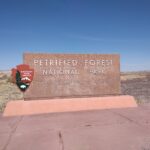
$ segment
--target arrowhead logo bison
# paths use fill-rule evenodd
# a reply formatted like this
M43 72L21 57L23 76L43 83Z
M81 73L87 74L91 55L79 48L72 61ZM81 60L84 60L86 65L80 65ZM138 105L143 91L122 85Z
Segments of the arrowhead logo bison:
M34 73L34 69L32 69L28 66L30 65L22 64L20 65L19 65L15 68L12 69L12 76L13 82L17 84L18 88L22 91L25 92L30 85L33 79Z

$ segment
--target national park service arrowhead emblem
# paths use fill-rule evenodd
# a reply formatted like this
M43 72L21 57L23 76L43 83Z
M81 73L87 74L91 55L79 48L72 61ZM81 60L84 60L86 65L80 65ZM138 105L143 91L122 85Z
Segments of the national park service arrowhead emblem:
M19 65L17 65L15 69L14 67L12 70L12 76L13 82L17 84L18 88L23 92L25 92L27 90L31 83L33 79L34 73L34 69L31 69L29 65L23 64Z

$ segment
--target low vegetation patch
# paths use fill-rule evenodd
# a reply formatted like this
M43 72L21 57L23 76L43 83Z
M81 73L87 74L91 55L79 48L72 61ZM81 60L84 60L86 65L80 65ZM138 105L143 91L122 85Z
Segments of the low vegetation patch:
M13 84L11 78L10 74L5 74L7 73L0 72L0 111L1 113L4 109L8 101L13 100L18 100L23 99L23 95L14 83Z

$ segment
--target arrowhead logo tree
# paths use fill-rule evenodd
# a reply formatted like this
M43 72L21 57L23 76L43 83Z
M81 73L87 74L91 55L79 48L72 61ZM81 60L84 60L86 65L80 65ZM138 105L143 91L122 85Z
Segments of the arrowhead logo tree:
M22 65L19 65L15 68L12 69L12 78L14 83L16 83L16 84L21 91L25 92L27 90L31 83L33 79L34 73L34 69L31 69L29 65L24 64L20 64Z

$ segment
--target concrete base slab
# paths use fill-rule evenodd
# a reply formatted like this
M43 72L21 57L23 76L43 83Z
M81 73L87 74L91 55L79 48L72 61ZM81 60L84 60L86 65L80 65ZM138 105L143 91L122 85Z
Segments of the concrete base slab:
M21 150L44 150L48 149L57 150L61 150L61 146L59 140L58 141L59 137L59 132L54 131L50 131L45 130L38 132L35 132L23 134L16 132L18 133L14 133L13 137L10 141L8 147L7 145L7 150L18 150L16 149Z
M108 109L117 108L122 108L137 107L137 105L133 97L132 96L125 95L121 96L103 97L78 98L60 99L42 100L18 101L9 101L4 111L3 116L14 116L25 115L42 114L46 113L65 112L79 111L92 110Z
M107 126L109 125L99 127L99 126L92 127L94 126L84 128L68 130L62 131L64 146L65 144L65 150L114 150L112 149L119 150L146 150L146 148L149 141L150 143L150 139L149 135L146 130L144 130L140 127L133 124L113 124L115 125Z
M8 141L9 141L9 137L10 137L9 133L4 133L0 134L0 150L4 150L6 146Z
M51 150L49 149L56 150L115 150L150 150L150 125L149 118L150 106L142 106L140 105L136 108L112 109L83 111L62 113L53 113L36 115L32 115L12 117L2 117L0 113L0 150L14 150L18 149L25 150Z

